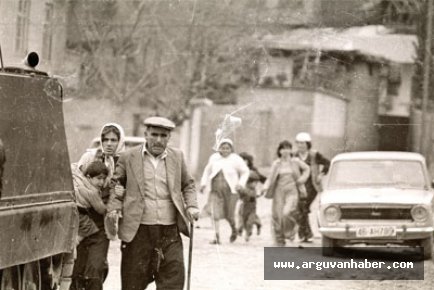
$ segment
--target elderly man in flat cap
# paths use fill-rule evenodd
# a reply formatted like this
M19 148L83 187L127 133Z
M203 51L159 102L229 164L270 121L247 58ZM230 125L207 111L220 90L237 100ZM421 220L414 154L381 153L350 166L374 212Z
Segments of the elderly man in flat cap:
M146 127L145 134L145 143L124 153L118 161L114 177L115 181L126 189L125 194L121 201L113 188L108 206L108 217L113 216L115 212L122 211L122 217L119 222L118 236L122 241L121 249L122 253L121 272L122 290L144 290L154 279L158 290L183 289L185 278L184 262L182 241L179 232L189 236L189 223L198 218L199 214L194 180L189 173L182 152L167 145L175 125L172 121L161 117L150 117L143 122Z

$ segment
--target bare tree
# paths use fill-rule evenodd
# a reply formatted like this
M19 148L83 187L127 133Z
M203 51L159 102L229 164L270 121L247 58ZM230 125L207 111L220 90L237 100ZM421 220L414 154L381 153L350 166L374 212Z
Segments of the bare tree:
M234 103L234 90L241 85L254 83L257 51L253 44L254 36L268 31L276 26L274 22L270 22L264 13L263 1L221 1L217 0L195 1L159 1L149 0L127 1L84 1L75 1L70 13L77 24L77 28L80 32L80 45L74 47L80 55L82 89L78 93L83 96L97 96L111 99L120 104L130 100L138 100L139 105L153 108L160 114L168 115L180 122L187 114L188 102L194 98L209 98L215 102ZM282 16L292 8L284 6L285 9L273 9L270 15L276 19L286 19Z

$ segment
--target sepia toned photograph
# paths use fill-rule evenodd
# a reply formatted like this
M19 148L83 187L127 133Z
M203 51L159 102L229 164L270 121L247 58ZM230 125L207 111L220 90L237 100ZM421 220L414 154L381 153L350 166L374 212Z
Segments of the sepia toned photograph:
M0 290L226 290L347 289L351 290L390 289L428 290L434 288L434 0L0 0Z

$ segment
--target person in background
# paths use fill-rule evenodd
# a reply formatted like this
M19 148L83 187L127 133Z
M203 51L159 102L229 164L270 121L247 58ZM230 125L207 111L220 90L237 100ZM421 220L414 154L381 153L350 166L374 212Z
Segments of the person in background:
M122 290L144 290L154 280L157 289L181 290L184 288L185 272L182 239L180 233L190 237L189 224L198 219L199 213L197 202L195 183L187 168L183 153L178 149L167 146L175 125L171 120L161 117L151 117L144 120L145 130L145 143L124 153L118 160L112 184L120 184L127 190L122 198L115 192L117 187L112 187L107 207L108 219L115 223L121 211L123 216L119 220L118 235L121 240L121 278Z
M256 212L257 186L258 182L260 182L260 176L254 171L250 171L250 175L245 188L239 190L240 198L242 202L240 206L241 220L242 227L240 232L245 231L245 240L249 241L252 231L253 225L256 225L258 230L259 235L261 224Z
M298 233L300 239L304 242L311 242L310 238L313 238L313 234L309 222L310 207L318 192L322 192L322 177L329 172L330 161L317 151L312 148L312 140L310 134L304 132L299 132L295 138L297 150L294 155L310 166L310 175L306 182L306 188L307 194L306 198L300 198L298 207L300 212L299 230Z
M218 151L210 156L208 163L205 168L201 180L201 190L202 194L207 188L209 192L209 197L208 202L210 207L211 217L214 221L215 237L210 244L220 244L219 219L225 219L228 221L232 231L230 238L230 242L234 242L237 237L237 232L235 220L235 211L238 198L238 191L245 187L247 181L249 176L249 170L246 164L238 154L234 153L233 142L227 138L223 138L218 145Z
M309 166L299 159L291 156L292 150L292 144L288 141L284 140L278 145L277 152L277 159L273 162L270 175L267 179L262 190L265 194L265 198L272 198L272 227L276 246L285 246L285 239L293 241L297 230L298 214L298 202L299 196L303 198L306 193L304 185L309 176L310 172Z
M254 159L252 155L246 152L242 152L238 154L246 163L249 169L251 174L254 172L258 178L258 182L262 184L265 182L266 178L265 176L261 174L254 164ZM243 223L244 220L243 215L244 217L243 210L243 204L241 204L239 208L238 215L238 235L242 235L243 230L245 227ZM258 236L260 233L262 224L260 219L255 210L255 216L253 224L256 225L257 233Z

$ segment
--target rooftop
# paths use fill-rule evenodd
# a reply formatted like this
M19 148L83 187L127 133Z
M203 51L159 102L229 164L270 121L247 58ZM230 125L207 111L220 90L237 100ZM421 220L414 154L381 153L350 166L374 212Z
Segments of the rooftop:
M416 58L416 52L417 38L415 35L403 34L394 34L392 30L380 25L353 27L344 29L336 28L305 28L292 30L279 35L267 35L261 40L261 44L267 48L271 48L285 50L311 50L352 52L358 54L370 56L382 60L399 63L414 63Z

